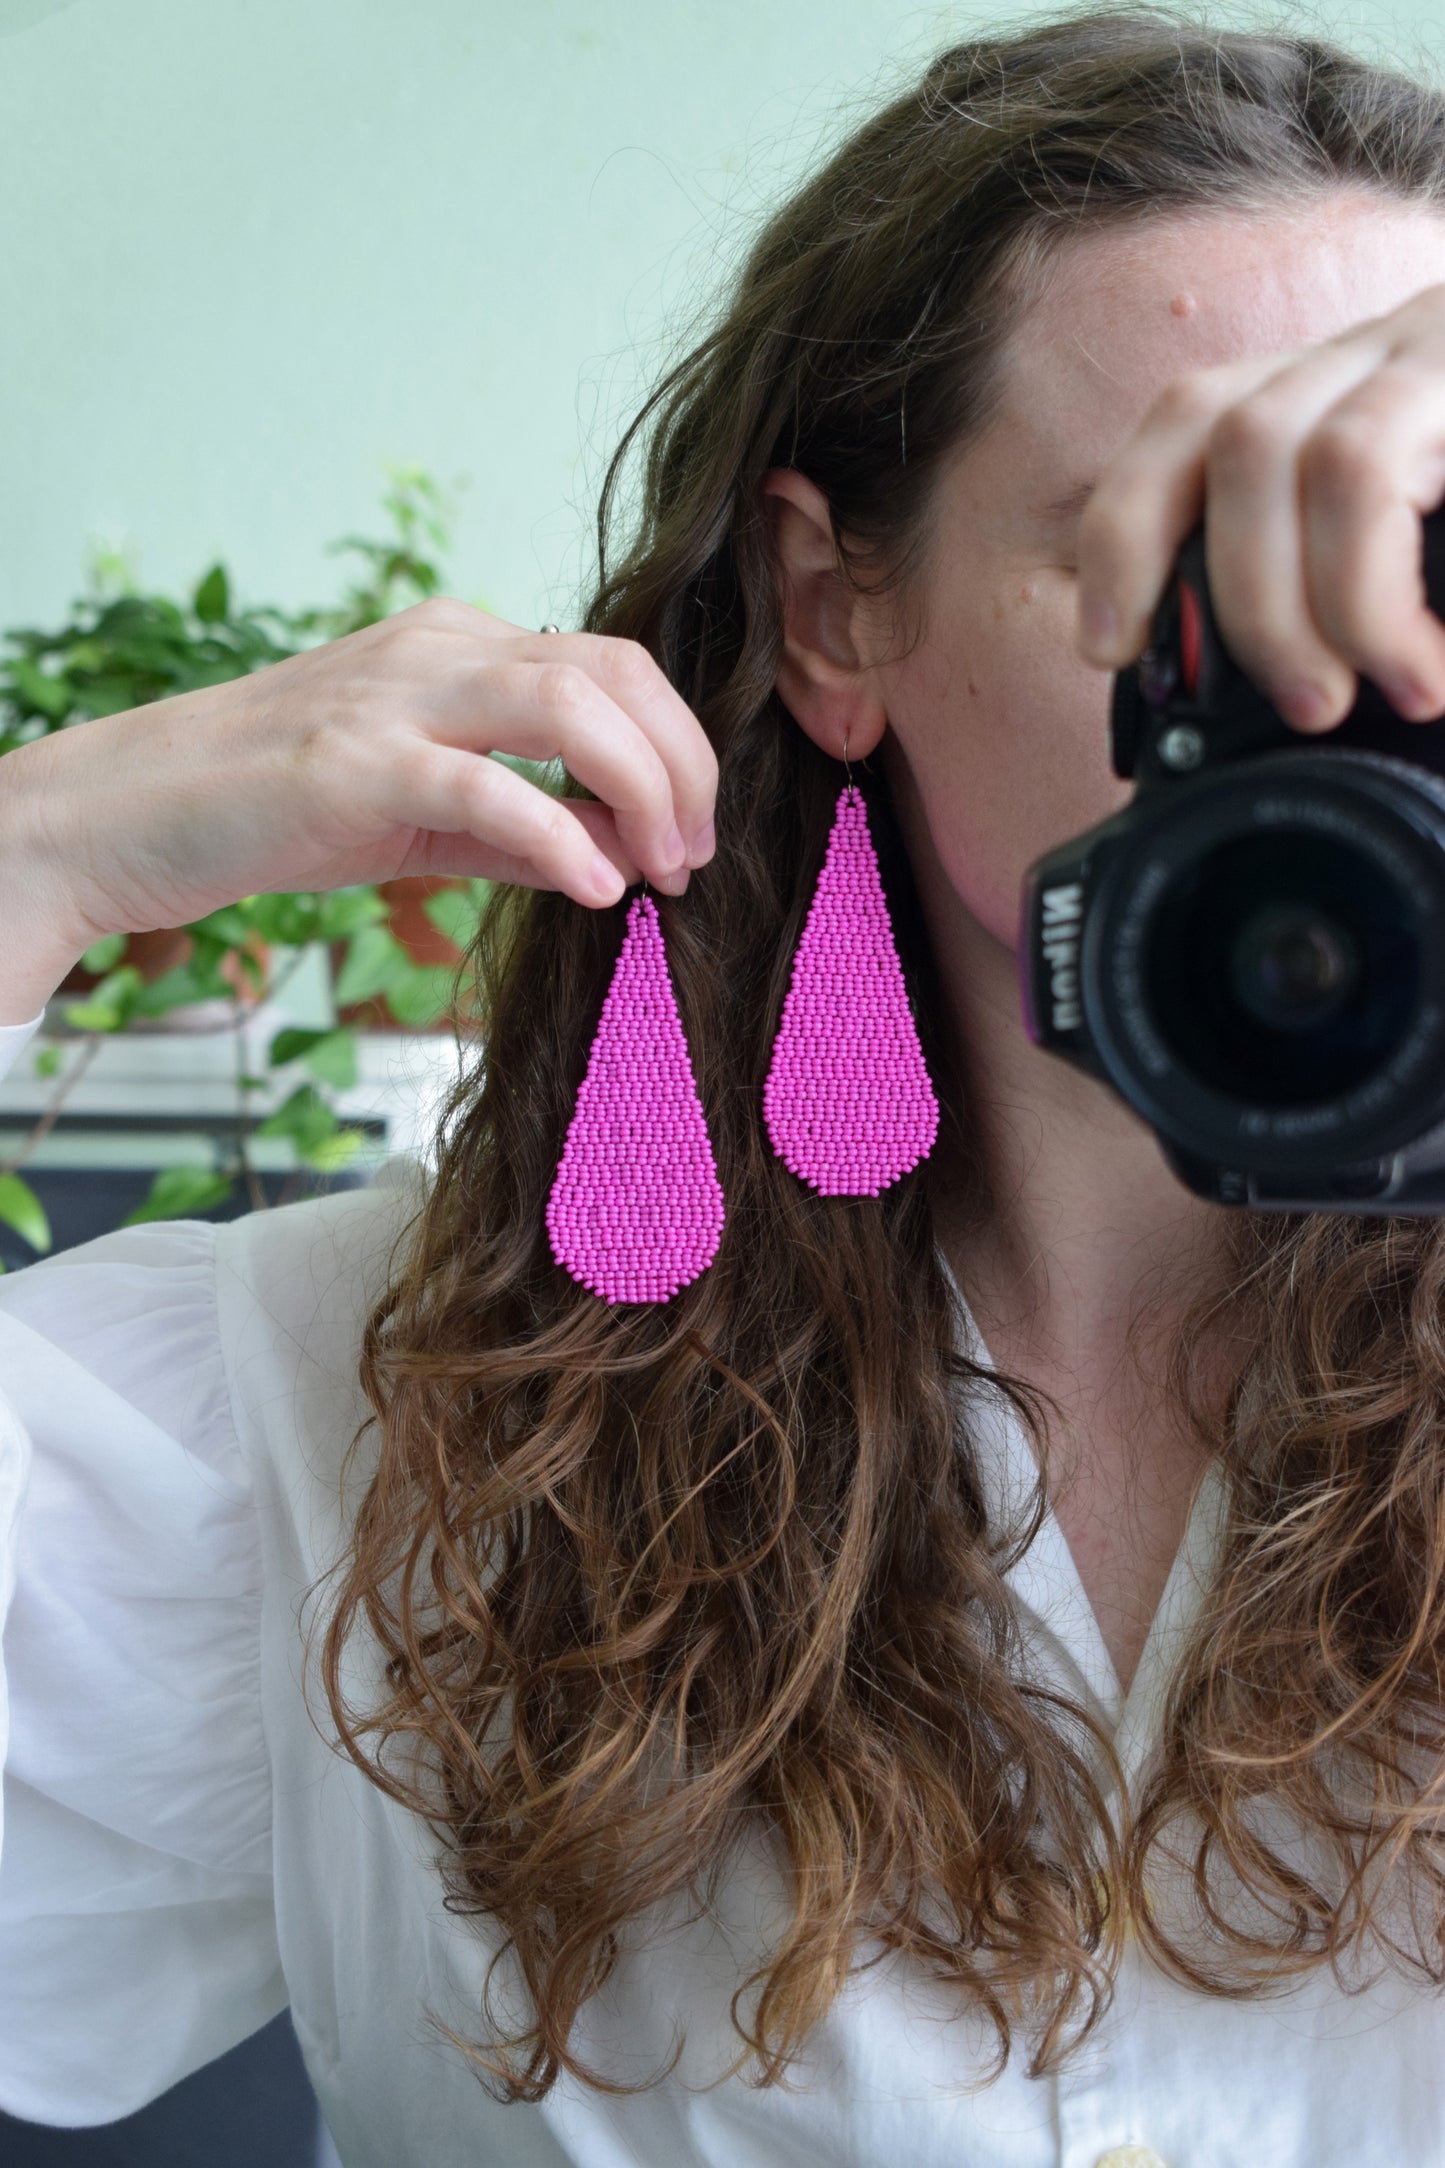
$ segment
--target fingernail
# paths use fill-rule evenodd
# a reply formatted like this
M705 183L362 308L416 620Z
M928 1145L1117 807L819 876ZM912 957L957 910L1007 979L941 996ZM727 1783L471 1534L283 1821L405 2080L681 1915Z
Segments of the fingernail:
M715 824L710 819L695 833L689 855L689 863L695 867L701 864L713 855L716 847Z
M655 885L669 895L679 895L684 892L688 884L689 876L686 865L669 871L660 877Z
M1113 605L1101 597L1085 593L1081 602L1081 623L1084 640L1089 647L1099 649L1111 649L1117 641L1119 633L1118 613Z
M1274 702L1291 724L1306 729L1316 729L1323 725L1332 708L1333 704L1321 688L1309 682L1292 681L1276 689Z
M662 848L662 862L665 870L674 871L685 863L687 856L687 850L685 842L678 825L674 821L664 841Z
M1437 696L1429 692L1421 682L1409 674L1394 673L1388 679L1380 681L1387 698L1406 719L1423 720L1439 714L1441 703Z

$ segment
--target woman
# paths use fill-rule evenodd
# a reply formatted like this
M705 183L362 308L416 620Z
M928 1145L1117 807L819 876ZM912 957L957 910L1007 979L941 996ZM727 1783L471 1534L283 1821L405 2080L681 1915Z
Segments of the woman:
M395 1161L370 1189L240 1220L125 1229L9 1278L0 1305L18 1579L6 1638L12 1725L0 1925L0 2102L41 2121L121 2115L289 2004L346 2162L1104 2164L1445 2160L1445 2021L1435 1805L1445 1633L1443 1258L1434 1221L1234 1215L1183 1191L1132 1113L1022 1036L1013 930L1022 868L1126 798L1105 757L1109 673L1138 654L1180 541L1207 509L1210 575L1225 641L1300 730L1337 724L1365 674L1424 725L1445 715L1445 638L1419 582L1420 519L1445 489L1445 98L1315 42L1228 34L1132 10L1087 14L955 48L846 144L765 228L715 330L654 395L639 532L608 571L616 463L602 505L603 574L582 632L546 637L443 601L233 684L23 747L0 772L11 1058L74 956L101 932L183 922L240 894L442 870L498 880L477 947L486 1046L444 1113L435 1176ZM621 936L625 885L652 884L728 1215L715 1260L667 1303L601 1302L557 1264L543 1219ZM877 1196L816 1195L769 1148L758 1099L844 775L861 780L942 1123L932 1156ZM497 748L566 765L560 798L477 756Z

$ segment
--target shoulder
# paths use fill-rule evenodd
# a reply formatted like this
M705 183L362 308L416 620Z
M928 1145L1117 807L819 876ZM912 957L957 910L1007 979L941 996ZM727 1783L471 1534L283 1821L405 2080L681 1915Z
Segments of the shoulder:
M365 1321L384 1294L425 1201L430 1172L421 1161L403 1156L387 1161L368 1186L245 1216L215 1229L215 1291L220 1347L237 1427L259 1487L294 1530L310 1567L332 1552L347 1511L340 1488L343 1462L354 1437L372 1415L358 1376ZM373 1447L359 1449L346 1483L348 1497L365 1484L374 1459Z
M9 1409L26 1441L42 1440L47 1466L107 1477L128 1457L148 1503L162 1486L192 1475L239 1497L246 1485L234 1439L220 1354L212 1264L216 1228L201 1221L159 1221L119 1228L0 1276L0 1379ZM163 1449L166 1439L180 1447L179 1457Z
M336 1336L359 1338L360 1318L384 1292L403 1243L426 1197L427 1169L414 1158L388 1159L369 1185L247 1215L215 1229L216 1294L223 1342L235 1366L234 1384L243 1387L243 1372L259 1351L273 1352L280 1362L334 1370L348 1362L350 1351Z
M155 1576L167 1558L192 1561L198 1581L214 1573L218 1547L236 1552L236 1586L307 1583L337 1558L375 1463L378 1433L358 1376L364 1323L385 1290L426 1197L429 1173L422 1161L399 1156L385 1163L368 1186L247 1215L234 1222L158 1221L120 1228L0 1278L0 1415L0 1467L0 1499L16 1511L29 1491L24 1527L65 1556L67 1515L81 1516L92 1548L107 1525L139 1577Z

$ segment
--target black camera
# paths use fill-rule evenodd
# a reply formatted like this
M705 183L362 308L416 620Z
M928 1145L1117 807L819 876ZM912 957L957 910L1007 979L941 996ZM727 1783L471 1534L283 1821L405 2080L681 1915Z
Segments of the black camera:
M1126 809L1039 859L1024 877L1019 954L1025 1028L1034 1041L1111 1085L1154 1129L1167 1162L1190 1189L1223 1204L1287 1211L1445 1212L1445 724L1405 722L1367 679L1348 717L1321 737L1295 732L1222 647L1210 608L1201 527L1184 544L1139 660L1114 678L1111 720L1112 767L1138 786ZM1445 616L1445 508L1423 520L1423 572L1430 608Z

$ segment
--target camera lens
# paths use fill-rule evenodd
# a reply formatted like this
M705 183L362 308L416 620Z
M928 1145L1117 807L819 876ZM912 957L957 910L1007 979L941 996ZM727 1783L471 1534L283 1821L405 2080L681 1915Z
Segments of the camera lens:
M1287 827L1229 837L1179 870L1161 891L1149 931L1145 977L1156 1025L1175 1055L1201 1082L1227 1097L1261 1105L1305 1107L1334 1099L1379 1072L1411 1026L1421 994L1422 958L1408 901L1376 860L1335 837Z
M1286 1031L1306 1030L1322 1021L1351 998L1359 981L1361 954L1359 943L1341 923L1299 906L1278 903L1259 910L1241 927L1230 962L1231 989L1242 1008L1264 1025Z

